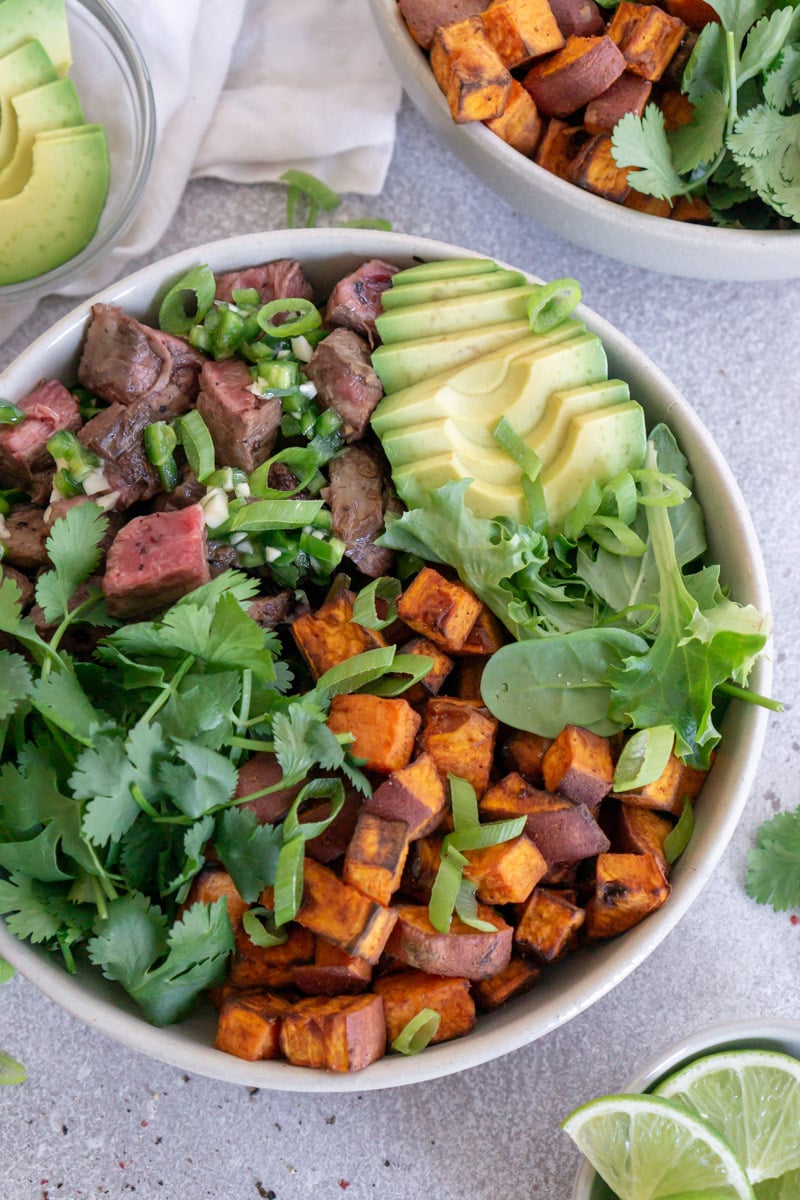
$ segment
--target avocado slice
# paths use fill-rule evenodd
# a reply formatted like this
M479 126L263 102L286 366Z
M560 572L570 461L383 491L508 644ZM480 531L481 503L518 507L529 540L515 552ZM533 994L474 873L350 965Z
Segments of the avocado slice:
M579 414L571 419L565 440L558 455L542 472L540 477L548 514L549 527L552 533L558 530L589 484L596 481L603 485L620 472L642 466L646 446L646 433L643 409L636 401L631 400Z
M15 283L49 271L76 255L91 239L97 228L108 190L109 162L105 132L101 125L82 125L74 129L60 130L39 134L34 141L32 171L24 188L14 196L0 200L0 285Z
M420 507L430 492L450 481L458 481L467 478L471 479L464 493L464 502L477 515L488 519L499 516L506 516L523 523L529 519L527 507L523 492L519 484L508 486L470 477L456 453L452 451L401 468L392 475L398 494L408 507Z
M0 4L0 55L5 55L31 39L38 39L50 58L58 76L66 76L72 61L70 39L64 0L3 0Z
M426 304L434 301L438 302L453 297L477 294L525 285L525 276L520 272L509 270L498 270L494 272L456 276L443 279L407 284L398 288L390 287L381 294L383 310L388 311L414 304Z
M382 383L387 395L408 387L441 372L452 370L486 353L531 334L528 320L519 320L438 336L426 337L377 347L372 356L372 364Z
M526 439L527 444L546 465L553 460L564 442L571 419L580 413L626 401L630 398L628 383L618 380L603 380L599 382L553 392L548 399L543 417Z
M11 101L13 97L54 81L58 78L56 70L40 41L31 39L0 58L0 168L4 167L11 159L17 139L17 116Z
M475 443L449 418L387 432L382 439L382 446L393 469L399 469L441 454L454 453L462 465L466 477L483 479L494 484L518 485L521 475L520 466L496 443L492 446Z
M395 273L392 279L392 286L396 287L419 282L444 279L477 273L486 274L499 270L498 264L490 259L464 257L466 258L452 258L422 263Z
M50 130L70 128L84 124L84 116L74 83L68 78L62 78L15 96L11 102L16 114L18 131L16 147L12 158L0 171L0 199L15 195L25 186L31 174L33 163L33 147L36 136Z
M539 285L524 285L478 295L459 296L444 300L410 305L379 314L375 323L382 342L391 343L425 336L475 328L490 324L526 318L528 301L539 289Z

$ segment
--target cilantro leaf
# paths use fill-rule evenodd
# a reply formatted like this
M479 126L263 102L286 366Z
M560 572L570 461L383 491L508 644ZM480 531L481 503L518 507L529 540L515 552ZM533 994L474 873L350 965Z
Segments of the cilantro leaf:
M669 135L673 164L676 171L682 174L690 173L698 166L711 162L723 148L729 109L726 98L720 91L713 90L707 92L695 102L692 121Z
M763 86L764 99L769 106L782 111L791 106L792 102L800 97L798 90L800 86L800 46L789 44L784 46L778 58L766 75Z
M35 943L45 942L56 938L62 927L61 915L53 909L55 894L52 886L20 875L13 875L7 880L0 879L0 914L5 914L7 929L19 939L29 939Z
M59 850L89 874L96 872L96 863L81 836L81 804L60 792L54 771L43 755L37 759L35 752L28 755L23 769L8 763L0 771L0 826L5 825L8 834L0 846L0 865L11 873L21 873L43 881L59 881L68 879L75 874L75 866L69 872L59 865Z
M109 727L110 722L107 716L94 707L75 676L68 670L51 672L38 678L31 691L30 697L32 705L50 722L84 745L89 747L97 730Z
M214 816L208 814L188 829L183 838L184 863L181 872L163 889L166 894L176 893L177 902L182 903L186 898L193 880L205 862L204 850L214 831Z
M720 24L711 21L701 30L684 71L681 86L682 90L693 105L708 91L724 92L726 78L726 66L724 40L724 33Z
M690 187L679 175L673 164L662 111L654 104L648 104L641 117L629 112L615 125L612 137L612 154L619 167L637 167L628 177L628 182L635 190L666 200L688 193Z
M191 674L184 677L179 690L171 695L159 714L159 722L166 737L188 737L213 749L218 749L230 735L232 724L232 712L241 695L242 687L241 673L233 671L223 671L213 674Z
M214 843L218 856L233 879L238 891L249 904L255 902L264 888L273 884L277 862L282 842L282 827L258 823L255 815L251 810L243 808L229 808L217 816L215 830Z
M728 139L728 145L737 163L741 166L743 179L762 199L783 215L795 221L800 221L800 114L784 115L764 103L753 108L738 120Z
M181 812L188 816L196 818L227 802L235 791L238 775L236 768L229 759L213 750L188 740L173 738L172 743L179 759L178 763L161 761L158 771L158 778L161 785Z
M30 695L33 688L33 679L30 667L20 655L0 648L0 722L14 714Z
M159 726L137 722L125 741L105 735L95 737L94 745L81 752L69 781L73 794L79 799L87 800L83 821L83 835L96 846L119 840L135 822L140 810L131 789L135 784L151 804L159 795L158 764L168 752Z
M745 81L758 75L774 63L786 41L793 23L794 7L786 7L773 12L768 16L756 21L749 30L737 72L737 86L740 87Z
M45 620L51 624L61 620L68 613L69 603L77 589L97 568L100 558L100 543L108 527L108 518L99 505L93 502L86 502L68 509L64 517L53 524L46 543L47 552L53 568L40 576L36 586L36 598L44 612Z
M770 905L777 913L800 907L800 807L793 812L783 812L762 823L757 831L755 846L748 852L745 886L748 895L759 903Z

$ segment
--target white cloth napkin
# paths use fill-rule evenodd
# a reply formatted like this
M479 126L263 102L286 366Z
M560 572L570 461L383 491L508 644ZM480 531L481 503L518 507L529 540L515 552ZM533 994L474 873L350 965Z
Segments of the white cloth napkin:
M58 290L60 295L87 296L122 275L128 262L147 253L164 235L190 178L213 176L240 183L275 181L289 167L308 171L339 192L380 193L391 157L401 88L386 60L364 0L114 0L114 5L140 45L151 76L157 111L157 140L153 166L142 208L120 244L90 273ZM34 309L35 301L0 306L0 338L2 342ZM81 93L86 111L100 110L112 100L106 93L96 106L92 96Z

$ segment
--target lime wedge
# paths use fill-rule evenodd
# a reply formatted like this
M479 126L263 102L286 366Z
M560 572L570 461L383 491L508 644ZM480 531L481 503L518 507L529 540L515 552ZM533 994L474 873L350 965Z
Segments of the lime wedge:
M701 1117L678 1104L657 1096L639 1094L605 1096L584 1104L566 1118L561 1125L620 1200L665 1200L694 1192L710 1192L716 1200L755 1200L755 1195L743 1167L725 1140Z
M766 1180L755 1185L755 1193L758 1200L796 1200L800 1195L800 1171L792 1171L778 1178Z
M655 1094L685 1104L710 1122L728 1141L743 1164L752 1184L800 1170L800 1061L788 1055L766 1050L739 1050L708 1055L675 1072L654 1089Z

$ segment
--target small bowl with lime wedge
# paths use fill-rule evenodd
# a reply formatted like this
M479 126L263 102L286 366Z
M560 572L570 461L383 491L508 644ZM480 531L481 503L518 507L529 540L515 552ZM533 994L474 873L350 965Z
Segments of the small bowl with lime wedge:
M87 272L115 246L137 213L151 169L155 135L155 103L146 64L134 36L107 0L37 0L29 4L2 4L0 14L0 306L23 302L60 289Z
M700 1200L721 1195L750 1200L790 1200L800 1194L800 1021L789 1019L749 1019L702 1029L673 1044L644 1066L620 1094L599 1097L581 1105L561 1125L586 1156L576 1178L571 1200Z

